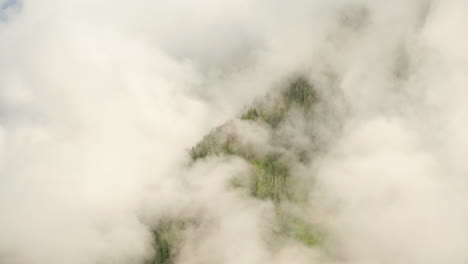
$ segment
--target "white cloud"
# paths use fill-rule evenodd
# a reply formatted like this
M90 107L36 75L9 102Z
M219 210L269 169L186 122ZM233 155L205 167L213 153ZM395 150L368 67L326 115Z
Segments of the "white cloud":
M335 74L343 102L327 97L335 107L348 110L341 116L323 116L319 137L334 136L330 149L309 170L315 172L323 189L323 205L343 205L325 224L336 243L335 250L352 263L465 263L467 258L463 236L466 231L466 150L467 143L465 75L468 55L464 35L467 7L464 1L435 0L424 20L423 1L284 1L196 1L24 0L14 12L2 10L0 16L0 262L16 264L53 263L139 263L152 254L148 221L158 219L165 214L180 214L192 205L211 216L219 229L193 230L178 261L185 263L212 262L276 263L318 261L317 252L293 244L274 254L264 247L261 227L272 213L270 204L247 198L245 194L227 188L226 184L237 173L246 173L246 164L235 160L214 159L188 171L182 165L186 160L186 150L211 128L230 118L252 100L292 73L304 72L320 82L328 72ZM248 143L267 145L269 133L264 127L238 125ZM407 80L397 80L394 73L397 56L403 56L408 68ZM307 136L285 125L283 129L303 145L308 145ZM330 131L328 117L343 125L343 131ZM339 24L357 18L352 27ZM301 120L293 120L288 124L299 124Z

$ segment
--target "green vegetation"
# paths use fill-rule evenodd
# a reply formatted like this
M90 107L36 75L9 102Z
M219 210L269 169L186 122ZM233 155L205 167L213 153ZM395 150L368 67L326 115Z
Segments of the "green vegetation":
M172 234L168 234L164 232L158 231L160 232L155 232L156 254L154 264L169 264L173 262L172 257L174 254L172 247L171 242L169 235L174 235Z
M310 83L304 77L299 77L290 83L285 91L273 100L276 102L272 107L266 107L262 105L249 108L245 113L241 115L240 119L244 121L249 120L251 121L264 122L274 129L278 127L284 119L288 111L293 107L298 107L307 113L318 99L315 91ZM238 148L236 141L235 135L224 132L225 124L213 130L207 135L194 147L190 151L193 161L211 155L237 155L243 157L247 155L245 151Z
M193 162L211 155L233 155L244 159L252 165L252 173L249 181L243 181L235 178L231 181L231 185L236 188L246 188L252 197L262 200L271 200L274 204L276 209L277 226L272 230L274 235L283 238L292 239L309 246L319 246L323 237L319 233L314 231L314 226L287 210L281 209L285 203L298 207L302 206L307 199L307 188L303 188L299 179L291 174L292 161L287 162L282 158L284 153L270 153L265 156L257 157L239 144L235 134L228 132L224 125L213 130L194 147L190 150ZM273 97L272 102L260 103L250 108L240 116L240 121L261 122L269 125L275 135L271 146L288 146L290 139L276 133L284 119L292 108L302 111L306 114L310 113L318 99L316 92L311 84L303 76L293 80L277 97ZM160 254L157 264L169 264L168 260L173 253L171 247L173 239L163 239L170 234L162 233L158 241ZM297 162L305 162L309 159L308 154L304 150L292 149L297 152ZM278 147L285 152L284 148Z
M223 127L218 127L207 135L194 147L190 151L192 158L194 161L201 158L211 155L230 154L234 154L236 150L234 148L236 147L235 140L236 142L235 136L231 134L227 135L222 131Z
M287 106L295 105L303 108L307 110L310 109L317 100L317 95L311 84L303 77L299 77L294 81L290 84L289 88L284 93L284 97L286 101Z
M251 187L251 195L260 199L271 199L276 202L278 202L284 198L288 196L288 180L289 172L287 166L283 164L279 161L278 157L273 156L269 156L263 160L255 160L250 162L255 166L253 180Z
M247 112L242 115L241 116L241 120L251 120L253 121L260 120L270 125L271 127L276 128L283 119L286 112L286 108L279 106L281 105L274 105L276 106L272 109L262 110L258 110L255 108L250 108Z
M180 243L182 238L181 236L183 231L191 222L187 221L175 220L166 220L161 223L153 232L154 241L155 247L155 257L148 264L174 264L174 259L178 252L178 246Z
M284 118L284 117L286 113L286 109L280 105L276 105L274 108L269 111L262 113L261 119L268 124L273 128L277 128L278 126Z
M211 132L202 139L196 146L192 148L190 152L191 152L192 159L195 160L206 157L207 155L221 152L221 148L220 147L217 139L216 138L216 133Z
M256 119L260 116L259 115L257 111L256 108L250 108L246 113L241 116L241 120L258 120Z
M314 231L311 225L299 218L295 218L297 219L293 219L290 221L289 230L289 235L294 239L306 245L311 246L318 246L323 238L319 233L315 232Z
M317 232L315 232L311 224L306 222L305 220L281 209L277 207L277 215L278 223L276 227L273 232L274 236L278 238L287 238L295 240L304 244L308 246L320 246L321 241L322 243L323 236Z

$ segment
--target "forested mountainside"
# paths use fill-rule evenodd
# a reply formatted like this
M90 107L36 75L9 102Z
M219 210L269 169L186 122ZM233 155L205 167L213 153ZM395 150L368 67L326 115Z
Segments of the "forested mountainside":
M310 163L314 155L320 151L320 144L316 144L317 135L311 132L319 104L323 111L320 95L312 84L307 78L300 76L292 79L277 90L273 91L255 102L236 118L214 129L190 149L191 161L189 166L212 157L235 157L243 160L250 164L251 172L246 178L245 174L233 179L230 183L232 188L244 189L248 195L255 199L271 201L274 206L275 219L265 243L274 248L286 240L294 240L308 247L313 247L325 249L326 234L317 226L302 216L302 208L310 198L311 185L314 179L301 177L295 173L295 168L301 165ZM161 223L154 231L156 257L150 263L161 264L172 264L177 256L179 243L182 243L182 234L186 227L197 224L197 219L171 219ZM241 128L243 124L250 126L259 126L271 133L270 139L263 141L260 146L243 140L243 132ZM293 126L295 130L302 130L302 134L305 138L300 142L284 128ZM297 120L300 115L301 124L293 124L283 125L291 120Z

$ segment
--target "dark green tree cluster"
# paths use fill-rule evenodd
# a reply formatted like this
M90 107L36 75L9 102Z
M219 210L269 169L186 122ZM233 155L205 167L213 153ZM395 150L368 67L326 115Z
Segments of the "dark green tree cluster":
M266 123L272 127L272 128L276 128L280 123L283 120L286 110L285 108L280 106L281 105L276 105L271 109L267 109L257 110L257 108L250 108L247 112L242 115L241 116L241 120L251 120L253 121L260 120Z
M280 105L278 104L268 111L265 111L262 115L262 120L268 124L273 128L277 128L284 118L286 113L286 109Z
M316 92L313 87L308 80L302 77L299 77L290 84L288 89L284 93L284 97L286 101L287 106L295 105L307 110L310 109L317 100L317 96Z
M306 111L310 110L314 104L318 100L316 91L315 91L313 86L305 77L298 77L291 82L279 97L272 99L275 103L271 106L266 107L261 105L257 107L250 108L241 116L241 120L254 120L252 121L260 120L270 125L273 129L277 128L284 119L291 107L298 107Z
M257 111L256 108L250 108L246 113L241 116L241 120L258 120L256 119L260 116L259 115Z
M223 125L213 130L207 135L194 147L190 151L191 156L194 161L205 157L210 155L233 154L236 152L235 148L237 147L236 142L236 138L234 134L223 131Z
M202 139L196 146L192 148L190 152L193 160L195 160L206 157L207 155L212 154L217 152L221 152L219 148L219 144L215 133L211 132Z
M178 252L180 244L182 240L182 235L184 230L196 223L192 220L170 220L166 219L159 224L153 231L154 244L155 248L155 257L146 264L173 264Z

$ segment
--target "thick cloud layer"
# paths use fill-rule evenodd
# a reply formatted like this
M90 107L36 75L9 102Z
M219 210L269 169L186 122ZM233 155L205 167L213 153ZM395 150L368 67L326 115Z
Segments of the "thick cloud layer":
M0 262L14 264L57 263L142 263L153 255L151 227L164 217L203 215L216 221L189 232L181 250L179 263L326 263L339 260L345 263L466 263L468 257L466 233L468 187L466 183L468 141L466 75L468 60L468 40L463 34L468 22L468 5L463 0L415 1L328 0L296 1L262 0L149 1L93 0L0 1ZM300 170L304 177L316 177L319 187L307 213L322 221L329 235L331 251L338 257L331 260L312 250L293 244L274 254L264 246L262 225L272 217L271 204L254 200L242 193L226 191L226 183L235 175L247 173L247 165L240 160L210 159L187 170L187 150L210 129L237 114L246 105L291 75L300 72L321 84L333 75L340 98L323 85L322 92L340 114L323 116L315 131L293 129L302 121L293 115L285 132L302 144L303 134L314 133L327 144L328 149L309 166ZM264 127L237 127L244 132L244 140L263 146L270 135Z

